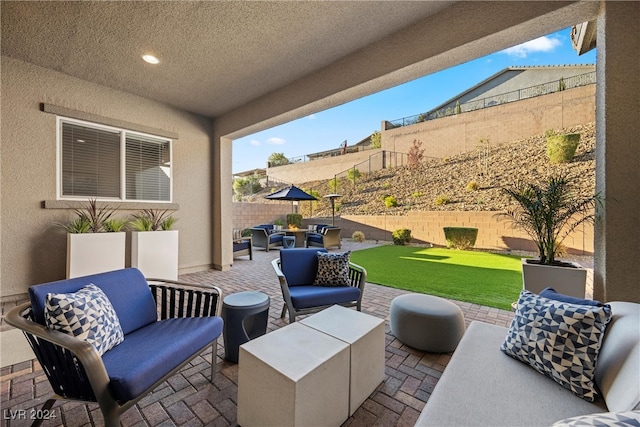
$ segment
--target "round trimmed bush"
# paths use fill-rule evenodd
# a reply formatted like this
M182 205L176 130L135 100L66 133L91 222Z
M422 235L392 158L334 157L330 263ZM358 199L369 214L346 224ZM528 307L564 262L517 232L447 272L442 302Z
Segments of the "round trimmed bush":
M474 246L477 238L478 230L477 228L467 227L445 227L443 228L448 247L458 249L467 249Z

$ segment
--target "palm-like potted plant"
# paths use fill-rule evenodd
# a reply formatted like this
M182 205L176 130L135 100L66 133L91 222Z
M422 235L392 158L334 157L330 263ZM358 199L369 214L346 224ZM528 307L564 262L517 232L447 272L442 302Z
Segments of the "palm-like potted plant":
M126 236L123 231L128 221L114 216L116 210L106 205L100 206L96 199L89 199L86 205L74 210L76 217L68 223L59 223L67 232L67 261L66 270L67 278L76 277L124 268L125 264L125 256Z
M131 239L131 266L140 269L146 277L177 280L178 272L178 230L172 230L174 224L177 219L167 210L149 209L144 209L133 215L134 219L130 224L133 229Z
M560 261L556 258L563 249L563 243L567 236L583 223L593 223L595 219L595 206L600 203L599 195L580 196L573 191L570 180L566 175L548 177L543 183L521 183L509 188L503 188L504 193L515 203L515 207L497 215L512 222L513 226L522 229L536 244L538 252L538 259L523 259L523 279L525 289L538 293L547 286L553 286L558 292L583 298L585 294L586 270L577 264Z

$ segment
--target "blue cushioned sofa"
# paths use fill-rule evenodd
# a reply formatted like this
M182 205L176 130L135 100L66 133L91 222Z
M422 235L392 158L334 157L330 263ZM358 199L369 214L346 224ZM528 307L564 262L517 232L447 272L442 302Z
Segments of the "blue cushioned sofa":
M295 322L296 315L310 314L331 306L337 304L347 307L356 307L360 312L366 277L366 270L362 267L349 262L349 286L321 286L313 285L318 269L318 263L317 256L318 252L327 253L326 249L305 248L281 249L279 259L272 260L272 264L279 280L284 300L284 304L281 316L283 318L288 310L290 323Z
M273 224L263 224L258 226L257 226L250 229L254 247L264 248L268 252L272 247L279 246L283 246L283 238L287 233L275 231Z
M125 269L31 286L29 290L30 301L15 308L5 318L9 324L24 331L55 393L42 408L48 411L58 398L99 402L106 426L118 426L120 415L206 349L212 346L211 379L215 375L217 339L222 331L223 321L219 316L222 296L219 288L209 285L193 285L174 281L146 280L138 269ZM74 336L45 327L45 302L48 293L73 293L92 283L102 290L112 304L124 333L124 341L107 351L101 356L91 344Z

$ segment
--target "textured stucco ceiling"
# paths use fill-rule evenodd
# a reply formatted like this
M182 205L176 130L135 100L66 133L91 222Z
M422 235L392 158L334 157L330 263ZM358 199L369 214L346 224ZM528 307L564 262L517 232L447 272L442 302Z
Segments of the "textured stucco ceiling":
M1 13L1 41L2 55L26 61L70 75L165 103L213 118L291 83L449 6L455 2L341 2L278 2L156 1L114 2L108 1L70 2L3 1ZM141 54L152 53L160 58L161 64L153 66L141 61Z

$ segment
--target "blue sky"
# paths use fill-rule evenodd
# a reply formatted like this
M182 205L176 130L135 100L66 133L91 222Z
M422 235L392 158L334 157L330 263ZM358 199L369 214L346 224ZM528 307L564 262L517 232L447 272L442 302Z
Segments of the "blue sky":
M238 139L233 142L233 173L265 167L268 157L275 152L282 153L289 158L302 156L306 154L337 148L345 139L351 146L380 128L381 120L391 121L425 112L509 66L532 66L595 63L595 49L579 57L573 49L570 38L570 27L560 31L415 80L303 118Z

